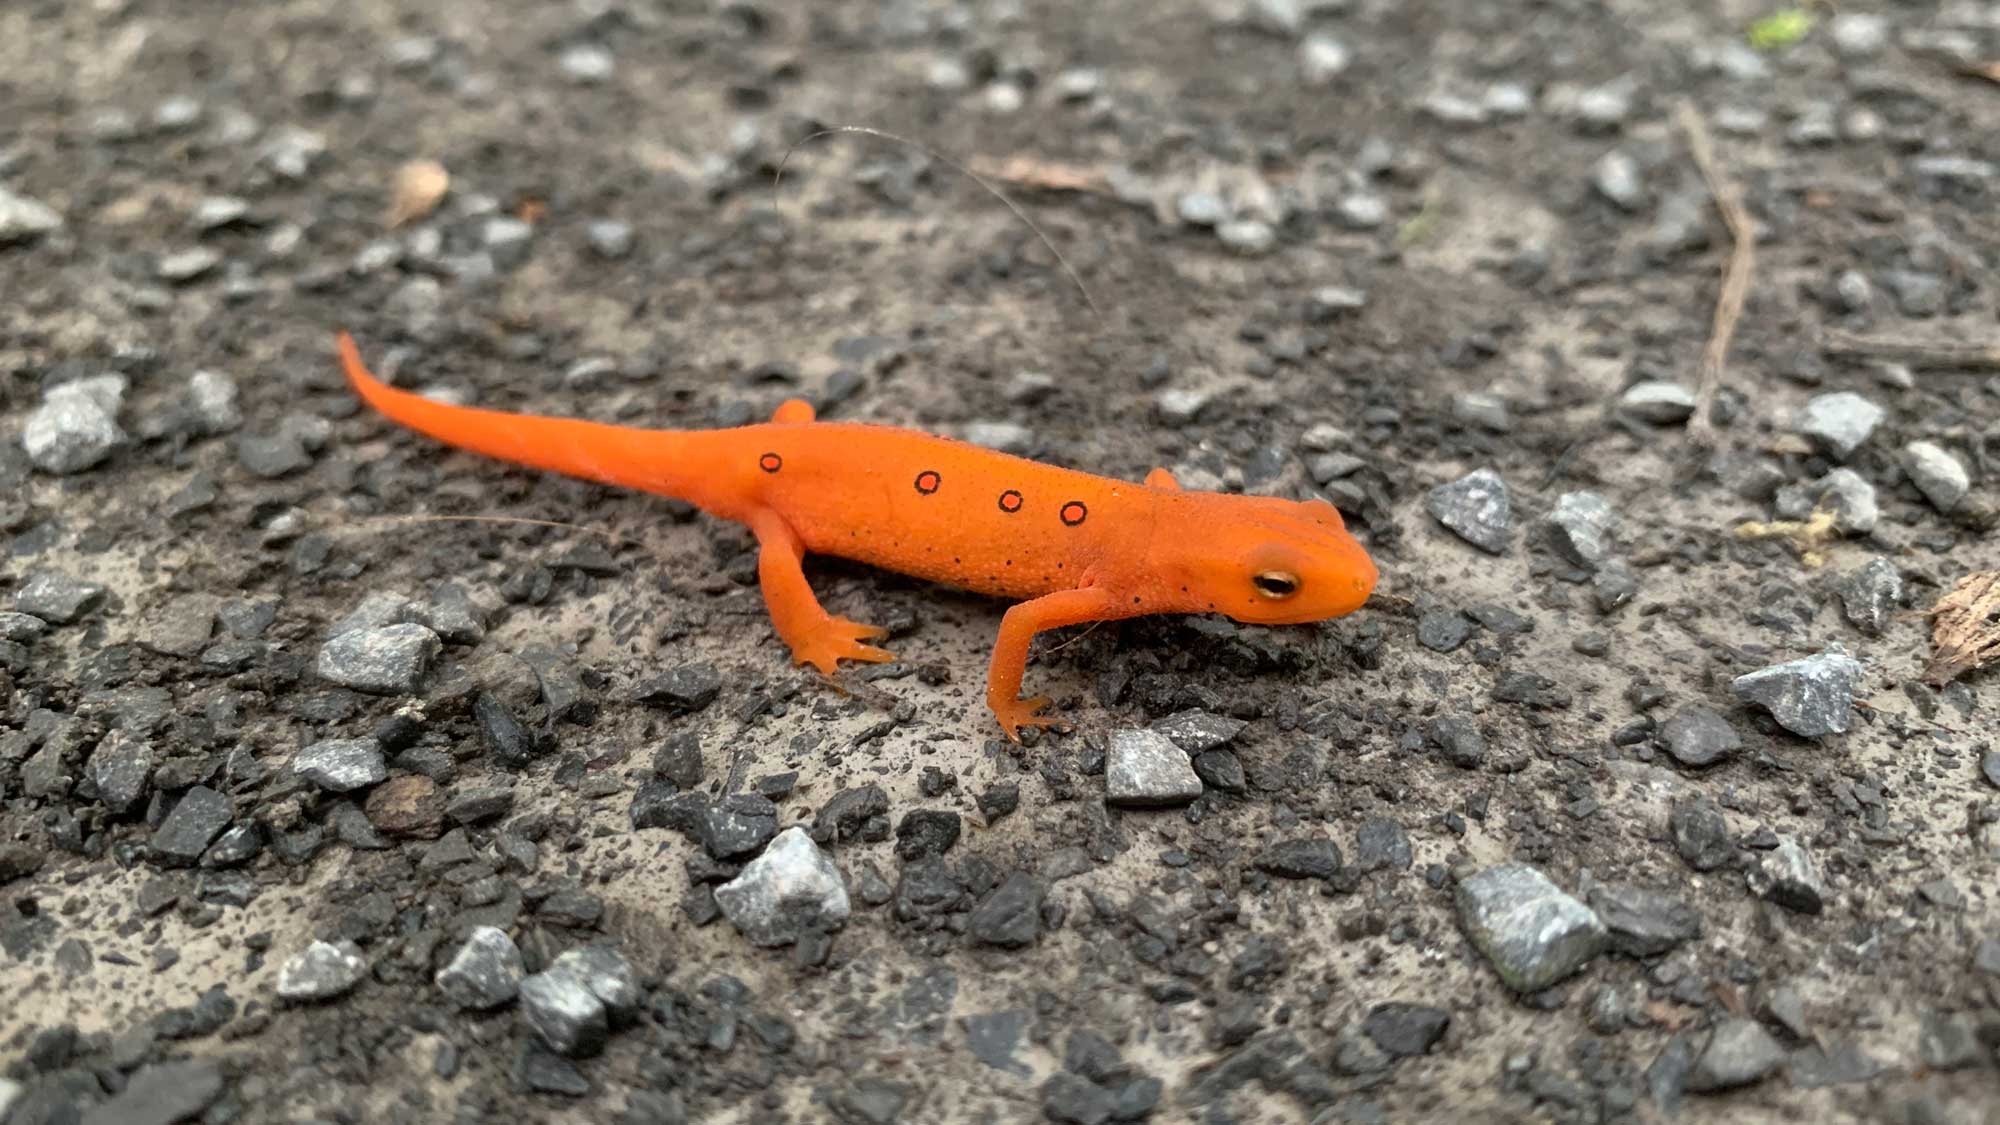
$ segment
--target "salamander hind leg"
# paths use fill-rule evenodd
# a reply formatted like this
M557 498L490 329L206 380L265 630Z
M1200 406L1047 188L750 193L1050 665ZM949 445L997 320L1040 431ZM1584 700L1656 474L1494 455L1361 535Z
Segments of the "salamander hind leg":
M749 522L759 542L759 577L768 612L776 630L791 650L796 664L811 664L824 674L833 675L841 659L877 663L893 661L893 653L864 642L887 635L884 629L828 614L813 595L802 569L803 547L794 531L774 512L754 515Z
M781 403L773 415L771 421L778 424L795 424L810 423L816 420L816 410L807 400L794 398Z

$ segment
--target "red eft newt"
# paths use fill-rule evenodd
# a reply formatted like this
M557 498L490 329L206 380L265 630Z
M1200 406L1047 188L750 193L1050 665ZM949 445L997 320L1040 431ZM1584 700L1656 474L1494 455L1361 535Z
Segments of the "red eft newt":
M832 675L839 661L889 662L892 653L869 643L887 631L830 614L819 605L801 569L805 553L827 554L1018 602L1004 614L989 666L986 702L1010 740L1025 726L1061 726L1061 719L1041 713L1048 698L1019 699L1031 639L1037 632L1075 624L1165 613L1220 613L1249 624L1296 624L1342 616L1364 605L1377 581L1377 569L1330 503L1182 490L1166 470L1156 468L1138 485L1026 460L946 438L884 425L816 421L813 406L798 398L782 403L769 423L708 431L651 430L450 405L391 387L368 373L350 336L341 332L337 345L346 376L359 397L389 419L450 445L508 462L671 497L749 527L758 542L760 585L773 626L798 662Z

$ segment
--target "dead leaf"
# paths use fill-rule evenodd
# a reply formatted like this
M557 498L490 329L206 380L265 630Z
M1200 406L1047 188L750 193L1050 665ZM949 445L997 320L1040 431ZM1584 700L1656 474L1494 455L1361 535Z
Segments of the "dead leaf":
M1938 688L1968 673L2000 660L2000 570L1969 573L1938 601L1926 615L1932 617L1934 652L1924 672L1924 680Z
M531 225L538 223L547 214L548 206L546 202L538 199L528 199L519 203L516 209L516 217L522 221Z
M397 170L392 191L392 201L385 218L385 225L394 228L425 217L435 209L447 193L450 183L449 173L439 162L428 160L416 160L404 164Z
M1799 554L1801 563L1809 569L1816 569L1826 562L1824 546L1840 537L1834 514L1825 510L1817 510L1805 521L1779 520L1767 522L1749 521L1734 527L1734 534L1741 539L1781 539L1787 541Z
M1690 1022L1695 1014L1692 1010L1660 1000L1649 1000L1643 1005L1645 1014L1656 1023L1670 1031L1678 1031Z
M969 168L977 175L1021 186L1053 191L1066 191L1104 194L1109 192L1105 176L1097 170L1068 164L1040 160L1025 156L1016 156L1001 160L977 156L968 163Z
M2000 83L2000 59L1988 62L1969 65L1963 68L1963 73L1971 77L1981 78L1991 82Z

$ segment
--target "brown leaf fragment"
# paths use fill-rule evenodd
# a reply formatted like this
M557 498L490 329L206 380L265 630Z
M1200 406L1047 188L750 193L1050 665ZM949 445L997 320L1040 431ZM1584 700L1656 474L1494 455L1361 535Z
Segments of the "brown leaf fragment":
M1962 68L1962 73L1970 77L1980 78L1995 83L2000 83L2000 60L1992 61L1968 65Z
M385 219L385 225L394 228L425 217L435 209L447 193L450 183L449 173L442 164L432 160L415 160L404 164L396 172L392 192L392 200Z
M1933 619L1933 653L1922 678L1936 688L2000 660L2000 571L1982 571L1966 575L1926 613Z

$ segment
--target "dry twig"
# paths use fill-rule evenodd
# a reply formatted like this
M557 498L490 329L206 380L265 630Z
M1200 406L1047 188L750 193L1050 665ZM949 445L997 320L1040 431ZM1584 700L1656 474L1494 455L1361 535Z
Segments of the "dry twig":
M2000 660L2000 570L1970 573L1938 601L1926 615L1932 617L1934 652L1924 672L1924 680L1939 688L1963 675Z
M1755 261L1755 237L1752 221L1737 186L1727 178L1717 161L1705 122L1691 102L1682 101L1676 114L1694 159L1731 236L1731 248L1713 318L1712 331L1700 361L1696 411L1688 426L1691 437L1705 445L1715 445L1715 435L1711 418L1713 404L1724 375L1728 353L1752 283Z
M2000 369L2000 344L1963 344L1883 337L1867 337L1831 331L1822 347L1828 354L1845 357L1875 359L1904 363L1916 367L1947 369Z

